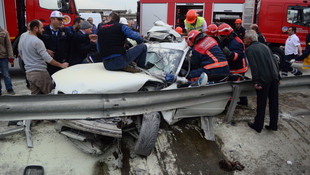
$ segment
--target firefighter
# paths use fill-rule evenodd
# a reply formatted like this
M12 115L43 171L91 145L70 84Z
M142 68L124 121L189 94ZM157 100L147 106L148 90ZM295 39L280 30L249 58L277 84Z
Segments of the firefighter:
M207 24L204 18L202 17L198 17L198 16L195 10L189 10L186 15L186 19L184 20L185 28L187 32L187 33L193 30L196 30L201 32L205 32L207 28Z
M214 39L219 43L219 40L217 36L217 30L218 26L217 28L216 24L211 24L207 27L206 34Z
M243 41L243 40L245 33L245 29L242 25L242 20L238 18L238 19L235 20L235 26L234 31L242 41Z
M182 28L178 26L179 27L176 27L175 31L181 35L183 34L183 29Z
M242 41L228 24L224 23L218 27L217 34L219 39L221 43L221 47L223 48L223 52L226 56L230 69L230 73L233 74L239 74L243 76L244 76L248 68L247 62L245 56L245 47L243 42ZM238 104L243 105L247 105L248 103L247 97L240 97L240 102L238 102Z
M193 30L189 32L188 37L188 44L193 47L192 50L192 56L191 61L192 65L192 69L189 74L187 78L191 81L193 82L198 79L203 72L207 74L209 78L210 81L212 81L212 76L217 75L228 75L230 73L228 63L216 40L211 37L206 36L205 34L195 30Z

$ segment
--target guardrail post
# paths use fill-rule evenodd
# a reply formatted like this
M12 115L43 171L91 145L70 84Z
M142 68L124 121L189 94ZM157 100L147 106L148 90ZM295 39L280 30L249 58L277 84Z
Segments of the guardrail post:
M233 93L231 101L226 115L224 119L224 121L229 122L230 122L234 113L235 109L237 105L237 102L239 98L241 91L239 85L233 85Z

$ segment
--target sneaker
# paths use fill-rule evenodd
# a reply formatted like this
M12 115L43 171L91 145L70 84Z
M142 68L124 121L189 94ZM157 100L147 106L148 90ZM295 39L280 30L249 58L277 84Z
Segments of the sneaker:
M15 93L13 89L9 89L8 91L7 89L7 93L13 95L15 95Z
M282 72L281 77L287 77L288 75L288 73L286 72Z
M129 66L124 67L126 68L121 69L126 72L137 73L141 72L141 70L133 66L127 65Z

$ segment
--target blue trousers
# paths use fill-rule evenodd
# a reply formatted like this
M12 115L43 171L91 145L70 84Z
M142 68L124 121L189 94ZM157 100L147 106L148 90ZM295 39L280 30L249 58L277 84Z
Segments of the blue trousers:
M0 67L2 75L4 79L5 87L6 85L6 90L12 90L12 86L11 79L9 73L8 59L6 58L2 59L4 58L0 58ZM1 76L0 78L0 93L2 89L1 82Z
M137 46L130 49L126 52L126 54L116 57L111 58L106 61L104 61L104 65L107 70L113 70L111 71L119 70L123 69L134 61L136 62L138 67L144 68L145 66L145 62L147 50L147 46L143 43L138 45ZM109 61L110 60L112 61Z

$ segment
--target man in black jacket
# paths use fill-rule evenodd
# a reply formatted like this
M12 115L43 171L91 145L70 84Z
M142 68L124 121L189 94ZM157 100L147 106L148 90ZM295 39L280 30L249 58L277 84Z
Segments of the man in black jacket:
M260 42L264 44L268 44L266 42L266 40L262 33L260 32L257 24L252 24L250 27L250 29L256 31L256 32L258 36L258 42Z
M244 39L245 43L248 46L246 50L246 55L248 59L251 70L252 78L253 83L256 90L257 98L257 114L254 123L249 122L248 124L251 128L260 133L263 128L264 122L266 105L268 96L269 100L269 106L270 120L270 124L265 126L266 129L277 131L278 113L279 109L278 100L278 87L280 83L279 69L277 64L270 50L267 46L263 44L258 42L257 33L253 30L246 31Z
M64 18L61 12L57 11L53 11L50 16L50 25L45 26L43 34L42 39L47 50L51 57L57 61L61 63L67 62L68 57L69 59L70 47L70 35L66 29L62 28L63 24L63 20ZM48 63L47 69L50 75L54 74L56 72L61 69L61 68L53 66L49 64Z
M96 52L97 35L93 34L91 34L92 32L92 28L93 26L87 21L83 21L81 25L80 30L73 35L71 43L71 51L70 55L69 64L71 66L76 64L87 63L88 63L88 54Z

